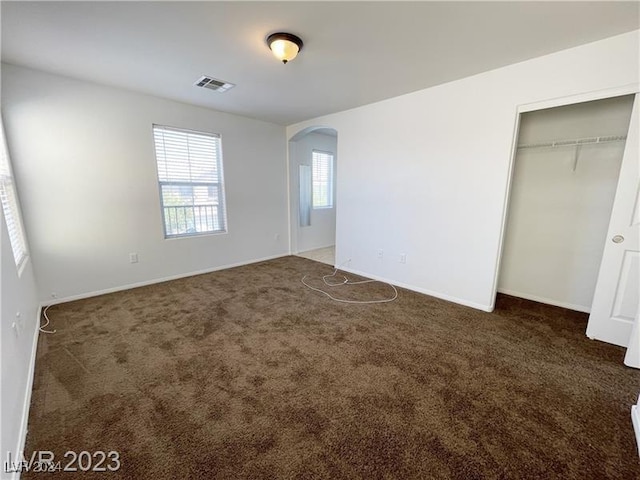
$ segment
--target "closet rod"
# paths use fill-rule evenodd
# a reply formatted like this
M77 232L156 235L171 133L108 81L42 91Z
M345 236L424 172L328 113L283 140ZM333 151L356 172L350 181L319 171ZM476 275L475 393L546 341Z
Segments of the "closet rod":
M550 142L527 144L518 145L518 149L546 148L550 147L553 148L557 147L576 146L593 144L625 141L627 137L626 136L607 136L591 137L569 140L561 140Z

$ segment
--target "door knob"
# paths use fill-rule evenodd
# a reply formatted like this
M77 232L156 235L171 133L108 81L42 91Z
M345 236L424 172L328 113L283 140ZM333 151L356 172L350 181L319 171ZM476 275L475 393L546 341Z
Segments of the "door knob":
M613 242L618 244L623 242L624 241L624 237L621 235L615 235L612 239Z

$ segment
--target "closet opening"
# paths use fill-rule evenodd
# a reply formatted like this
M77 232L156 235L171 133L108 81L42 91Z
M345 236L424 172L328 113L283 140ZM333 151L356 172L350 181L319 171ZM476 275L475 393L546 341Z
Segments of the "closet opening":
M628 136L634 103L634 94L521 113L516 148L497 288L500 293L587 313L591 311L606 243L610 241L608 234L622 166Z

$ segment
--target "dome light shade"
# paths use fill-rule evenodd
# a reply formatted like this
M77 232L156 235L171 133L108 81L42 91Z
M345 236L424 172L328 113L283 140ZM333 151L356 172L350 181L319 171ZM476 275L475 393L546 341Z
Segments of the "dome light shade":
M303 46L302 40L298 37L292 34L282 32L278 32L268 36L266 41L274 56L280 60L285 64L296 57Z

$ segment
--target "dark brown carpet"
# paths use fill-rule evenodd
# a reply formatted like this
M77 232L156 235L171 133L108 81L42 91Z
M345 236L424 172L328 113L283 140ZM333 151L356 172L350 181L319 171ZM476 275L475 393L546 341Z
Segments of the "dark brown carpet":
M40 336L26 452L53 449L60 459L66 451L120 451L123 466L118 473L94 473L81 478L174 479L314 479L406 479L410 478L503 479L635 479L640 469L629 411L640 389L640 373L622 365L625 350L585 338L587 315L503 296L492 315L404 290L394 303L368 306L338 304L300 285L302 274L330 274L331 267L298 257L285 258L60 305L48 310L57 334ZM386 296L389 288L366 285L353 294ZM24 478L73 478L81 474L62 473L51 476L28 474Z

